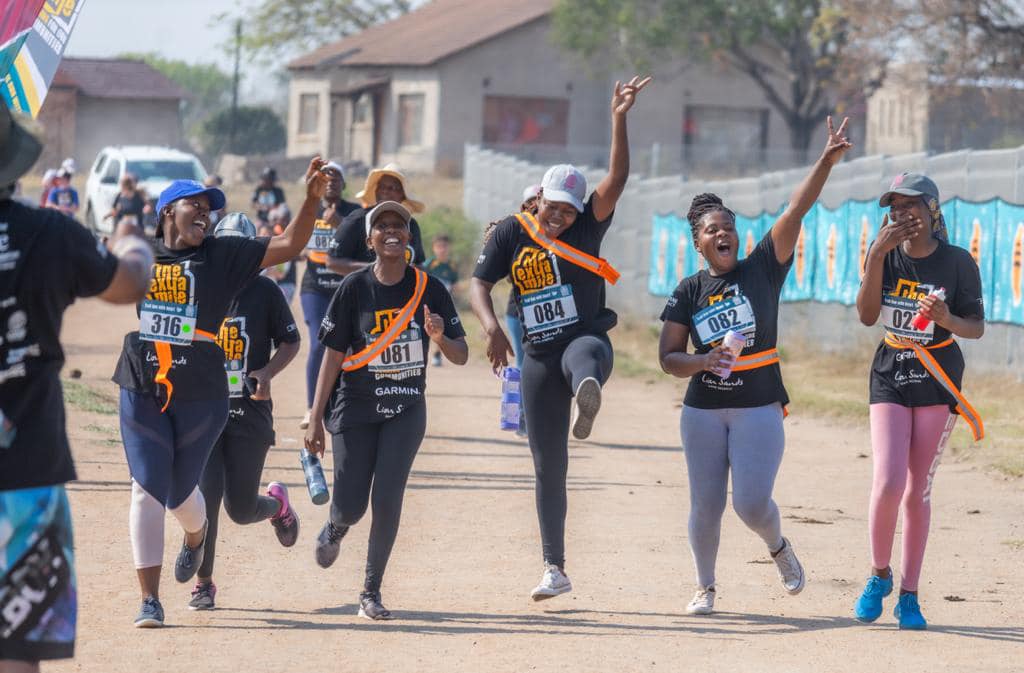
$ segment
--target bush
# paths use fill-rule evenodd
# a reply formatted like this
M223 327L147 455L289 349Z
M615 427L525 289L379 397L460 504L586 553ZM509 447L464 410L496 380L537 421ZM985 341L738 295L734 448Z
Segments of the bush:
M246 155L253 154L269 154L283 149L286 144L286 129L278 116L268 107L239 106L234 145L230 141L231 119L231 108L219 112L202 123L200 134L205 153L215 157L227 153Z
M420 227L424 249L428 258L432 256L432 242L434 237L441 234L447 234L451 241L451 257L453 265L458 269L460 278L466 279L471 275L480 251L482 232L479 226L470 220L459 210L447 207L439 207L414 216Z

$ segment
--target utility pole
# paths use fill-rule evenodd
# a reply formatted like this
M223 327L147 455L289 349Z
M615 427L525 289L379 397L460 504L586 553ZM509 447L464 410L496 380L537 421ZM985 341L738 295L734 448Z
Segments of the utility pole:
M235 52L232 93L232 102L230 122L229 141L228 147L231 153L236 153L236 139L238 108L238 97L240 77L240 61L242 30L242 20L238 19L235 25Z

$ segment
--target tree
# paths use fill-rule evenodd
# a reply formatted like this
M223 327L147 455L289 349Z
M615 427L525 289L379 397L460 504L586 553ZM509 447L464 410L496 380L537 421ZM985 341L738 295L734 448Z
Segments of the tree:
M296 50L304 50L337 40L408 12L416 4L414 0L261 0L257 6L240 15L247 26L242 44L255 54L268 58L275 58Z
M229 108L220 111L209 118L201 125L200 136L205 154L215 157L224 153L245 154L265 154L274 152L284 148L286 141L286 130L279 117L269 107L239 106L237 110L237 126L234 145L230 147L231 112Z
M888 56L876 42L855 40L861 33L844 0L558 0L554 14L555 33L572 50L591 60L600 56L612 45L618 45L619 58L639 67L647 66L664 56L679 56L695 60L712 60L726 64L749 77L789 126L791 147L805 157L815 131L840 99L862 98L881 84Z
M184 100L183 122L187 135L192 135L200 123L210 115L224 108L230 103L232 82L231 77L212 64L190 64L183 61L164 58L154 53L130 53L119 56L123 58L143 61L175 83L190 96Z

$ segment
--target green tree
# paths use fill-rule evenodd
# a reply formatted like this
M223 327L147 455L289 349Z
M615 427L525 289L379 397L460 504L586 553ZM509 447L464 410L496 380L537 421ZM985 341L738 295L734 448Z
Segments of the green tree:
M611 48L618 59L643 68L666 57L681 57L692 60L709 60L723 63L746 75L762 92L790 129L791 148L805 156L825 115L837 108L837 101L853 102L880 85L888 55L875 44L855 39L861 34L846 0L558 0L554 14L554 31L568 48L590 61L601 58Z
M201 124L199 136L206 155L216 157L224 153L244 154L265 154L274 152L284 148L286 141L286 130L280 118L268 107L248 106L238 106L234 146L230 144L232 117L230 108L222 110L210 117Z
M408 12L416 2L412 0L261 0L254 8L246 10L240 17L245 23L243 45L257 55L269 59L299 50L308 51L317 46L337 40Z

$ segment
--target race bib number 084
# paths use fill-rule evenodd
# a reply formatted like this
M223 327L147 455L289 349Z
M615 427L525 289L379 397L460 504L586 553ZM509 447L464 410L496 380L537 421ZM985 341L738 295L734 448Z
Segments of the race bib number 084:
M698 312L693 316L692 323L699 339L705 345L709 345L723 338L727 332L732 331L745 334L753 334L756 330L756 322L753 311L748 299L743 296L734 296L716 303Z
M196 310L194 306L183 304L174 304L149 300L143 300L140 311L140 338L145 341L156 341L165 342L177 345L190 345L194 337L196 326Z
M521 297L523 312L524 328L529 336L541 332L569 325L578 321L578 315L571 285L559 285Z

